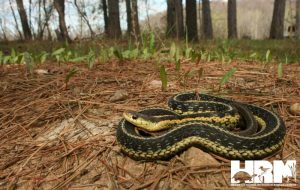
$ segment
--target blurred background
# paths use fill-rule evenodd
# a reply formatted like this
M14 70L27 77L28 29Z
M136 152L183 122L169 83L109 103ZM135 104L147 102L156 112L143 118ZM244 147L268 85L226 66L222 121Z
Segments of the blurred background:
M188 1L177 0L68 0L0 0L2 6L0 8L0 37L1 41L21 40L27 39L42 40L65 40L66 37L72 40L95 38L101 38L105 36L116 38L124 37L128 34L139 35L138 33L145 31L150 31L162 37L187 38L185 34L192 35L197 35L197 39L218 38L224 39L229 37L243 39L291 38L296 36L297 30L297 19L300 10L296 8L300 4L298 0L228 0L206 0L186 0ZM139 29L133 34L134 24L138 19ZM273 19L274 24L273 35L271 33L271 25ZM109 34L109 24L112 29L114 34ZM231 26L233 35L228 33ZM137 19L134 18L137 10ZM195 34L190 34L186 31L190 31ZM119 27L122 34L118 33ZM196 24L192 21L198 20ZM233 20L230 24L229 19ZM191 28L190 25L196 26Z

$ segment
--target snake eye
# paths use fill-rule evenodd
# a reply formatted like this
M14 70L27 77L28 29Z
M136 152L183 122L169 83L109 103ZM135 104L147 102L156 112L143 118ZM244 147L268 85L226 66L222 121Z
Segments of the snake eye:
M138 119L138 117L134 115L133 114L132 119L134 119L134 120Z

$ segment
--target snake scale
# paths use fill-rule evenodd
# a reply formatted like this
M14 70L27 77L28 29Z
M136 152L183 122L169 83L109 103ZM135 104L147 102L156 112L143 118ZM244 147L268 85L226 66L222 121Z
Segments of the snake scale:
M148 161L168 159L192 146L198 147L204 150L229 159L237 159L241 160L254 159L261 159L273 154L280 150L283 146L286 129L283 121L278 115L264 108L219 97L205 94L200 94L192 92L187 92L174 95L169 100L168 104L169 108L147 108L137 112L131 111L124 112L124 117L120 122L116 134L118 143L119 143L123 152L132 158L138 160L148 160ZM239 126L239 131L234 131L235 126ZM152 131L159 131L158 133L153 135Z

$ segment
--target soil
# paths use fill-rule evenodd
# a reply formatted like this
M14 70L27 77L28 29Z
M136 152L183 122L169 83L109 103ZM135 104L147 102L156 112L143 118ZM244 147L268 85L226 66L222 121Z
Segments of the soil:
M289 108L292 104L300 102L300 68L298 64L283 65L283 78L277 78L277 65L272 65L250 62L234 62L227 64L218 62L196 63L186 60L182 60L180 72L175 70L175 63L164 62L168 75L168 89L162 92L159 71L156 63L150 60L120 61L114 60L103 64L96 64L90 71L85 64L63 63L59 64L51 62L36 66L35 73L31 74L23 65L0 66L0 188L37 189L201 189L230 189L230 160L225 159L202 151L196 148L191 148L168 161L146 162L134 161L122 153L116 141L115 132L124 110L138 110L145 107L158 106L166 106L166 102L171 95L184 91L191 91L204 92L229 98L239 101L263 106L278 113L283 119L287 128L287 133L283 150L266 159L271 160L300 159L300 116L293 115L289 112ZM237 71L224 86L220 87L220 80L232 67L236 67ZM75 74L68 78L73 67L77 70ZM269 187L251 187L251 189L264 189Z

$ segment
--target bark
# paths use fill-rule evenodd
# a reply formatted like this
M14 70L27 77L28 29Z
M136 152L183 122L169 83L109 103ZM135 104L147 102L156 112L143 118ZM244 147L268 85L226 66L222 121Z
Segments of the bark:
M93 38L95 34L94 31L93 31L88 19L85 14L78 5L77 0L74 0L74 3L80 16L86 23L90 31L90 34L92 38Z
M175 28L175 7L174 0L167 0L167 22L166 37L170 38L171 37L175 37L176 33Z
M128 36L132 35L133 31L132 22L132 17L131 4L131 0L126 0L126 5L127 21L127 34Z
M7 41L7 36L2 23L2 19L0 19L0 26L3 36L3 40L6 41Z
M202 15L203 21L203 35L205 39L212 39L213 37L212 18L211 20L211 18L210 1L208 0L203 0L202 3L202 11L203 17Z
M295 25L296 29L296 33L295 34L298 39L300 38L300 0L297 0L296 3L296 27Z
M108 34L108 17L107 8L107 4L106 0L102 0L102 7L103 11L104 23L105 34Z
M176 31L176 35L177 39L182 39L184 38L184 34L183 17L183 11L182 0L175 0L175 19Z
M196 0L186 0L186 21L187 37L189 41L196 41L198 40L197 29L197 11Z
M137 0L131 0L132 17L132 19L133 33L136 40L138 40L140 36L140 29L139 25L138 12L138 7Z
M26 40L31 40L32 38L32 34L29 26L26 12L24 8L23 1L24 0L16 0L17 4L18 10L19 13L22 26L23 32L25 39Z
M20 39L24 39L23 38L21 31L20 31L18 23L16 17L14 10L12 6L11 0L9 0L10 8L12 12L15 23L16 28L18 32Z
M108 10L109 14L108 21L108 37L113 38L120 38L121 36L120 20L119 15L119 0L109 0L108 3Z
M198 13L199 27L198 28L200 32L199 38L200 37L201 39L203 36L202 31L203 33L203 29L201 28L203 28L202 13L202 2L200 2L199 1L198 10L199 8Z
M42 1L40 0L38 0L38 26L37 35L38 39L42 39L40 37L41 29L42 31L42 26L41 11L41 7Z
M228 28L228 37L229 39L233 39L237 38L237 15L236 4L236 0L228 0L228 10L227 14L228 18L227 22Z
M58 13L59 17L59 27L60 31L59 31L61 36L57 38L60 39L63 41L71 41L71 39L69 37L65 21L65 14L64 10L65 10L64 0L54 0L54 6ZM58 33L57 31L56 33Z
M41 29L41 30L38 35L38 39L42 39L44 34L45 28L47 28L48 34L48 40L52 40L52 38L51 33L49 28L49 24L48 24L50 19L53 8L51 5L49 10L48 8L47 10L46 4L46 0L43 0L43 8L44 14L45 16L43 25Z
M274 4L273 15L271 24L270 37L272 39L282 39L284 34L284 24L285 6L285 0L275 0Z
M28 10L29 13L28 18L29 24L29 28L32 29L32 34L33 38L35 38L35 34L34 29L32 26L32 19L31 21L32 15L32 0L29 0L29 12Z

